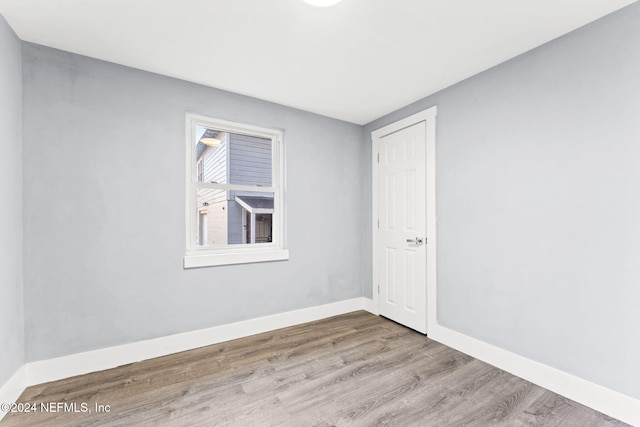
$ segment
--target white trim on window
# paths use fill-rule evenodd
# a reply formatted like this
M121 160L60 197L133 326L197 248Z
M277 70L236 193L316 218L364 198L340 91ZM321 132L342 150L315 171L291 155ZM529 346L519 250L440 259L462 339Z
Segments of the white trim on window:
M194 268L212 266L228 265L250 263L289 260L289 252L286 248L281 250L270 248L271 249L252 252L243 251L211 254L189 255L184 257L184 268ZM243 246L250 246L248 244Z
M216 119L194 114L186 114L186 253L184 259L184 267L189 268L246 263L285 260L289 258L289 253L286 248L285 227L285 217L286 211L284 185L284 152L282 131ZM198 240L197 217L197 189L212 189L224 191L241 191L273 194L274 206L272 213L272 241L267 243L247 244L233 244L209 246L200 246ZM196 127L201 127L219 130L234 134L253 136L271 140L272 158L272 186L257 186L223 183L211 183L199 182L196 154Z

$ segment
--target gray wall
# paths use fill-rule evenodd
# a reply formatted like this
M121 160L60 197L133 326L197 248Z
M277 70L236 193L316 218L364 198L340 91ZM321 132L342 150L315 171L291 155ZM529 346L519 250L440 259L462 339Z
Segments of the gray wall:
M21 43L0 14L0 386L5 383L24 361L24 338L22 280L22 154L21 131L22 98L21 69Z
M640 344L635 330L640 321L640 272L636 265L640 255L639 141L640 45L640 4L635 4L600 21L367 125L360 127L268 103L31 44L23 45L24 171L20 171L20 44L4 23L0 21L0 160L14 159L1 169L0 196L16 207L0 211L2 234L0 264L1 281L0 338L3 342L0 384L23 362L20 297L20 175L24 183L24 231L26 359L32 361L177 333L370 294L370 131L435 104L439 106L437 156L439 321L445 326L640 399ZM287 152L288 230L291 261L188 270L181 268L184 251L184 115L186 111L285 130Z
M369 179L359 167L363 143L361 127L265 102L27 43L23 44L24 111L24 178L26 347L28 362L218 325L358 297L362 294L361 220L356 213L362 210L361 190ZM185 215L185 116L188 112L284 130L287 162L288 238L290 261L183 270Z
M438 303L441 325L640 399L640 340L637 333L640 322L640 60L640 4L635 4L588 26L367 125L365 133L433 105L438 105L437 131Z

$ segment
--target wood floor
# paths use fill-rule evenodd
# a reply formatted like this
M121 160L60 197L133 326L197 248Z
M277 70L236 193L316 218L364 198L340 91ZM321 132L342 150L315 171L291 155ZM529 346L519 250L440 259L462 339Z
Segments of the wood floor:
M621 426L625 424L449 348L392 322L365 312L356 312L323 320L68 379L29 387L18 401L38 405L38 413L8 413L0 426L136 426L140 425L213 426L476 426L494 425L515 426ZM61 412L42 413L39 406L43 401Z

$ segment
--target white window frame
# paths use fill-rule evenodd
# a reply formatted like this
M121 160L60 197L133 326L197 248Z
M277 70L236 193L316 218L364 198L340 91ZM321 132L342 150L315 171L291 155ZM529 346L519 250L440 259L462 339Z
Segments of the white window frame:
M184 257L184 268L191 268L284 260L289 259L289 252L286 246L285 219L286 211L284 184L284 152L282 131L212 118L194 114L186 114L186 253ZM274 210L272 220L272 242L267 243L223 245L202 247L198 245L197 215L198 215L197 196L197 188L205 188L229 191L244 191L274 193ZM264 138L272 140L272 168L273 182L271 187L198 182L198 172L196 154L196 127L210 128L227 132Z

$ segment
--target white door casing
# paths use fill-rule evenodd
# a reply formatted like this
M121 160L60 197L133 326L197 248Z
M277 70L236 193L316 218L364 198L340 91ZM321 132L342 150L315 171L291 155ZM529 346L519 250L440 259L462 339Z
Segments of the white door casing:
M436 106L422 112L372 132L373 157L373 303L380 314L422 333L427 333L429 324L435 325L435 132Z

